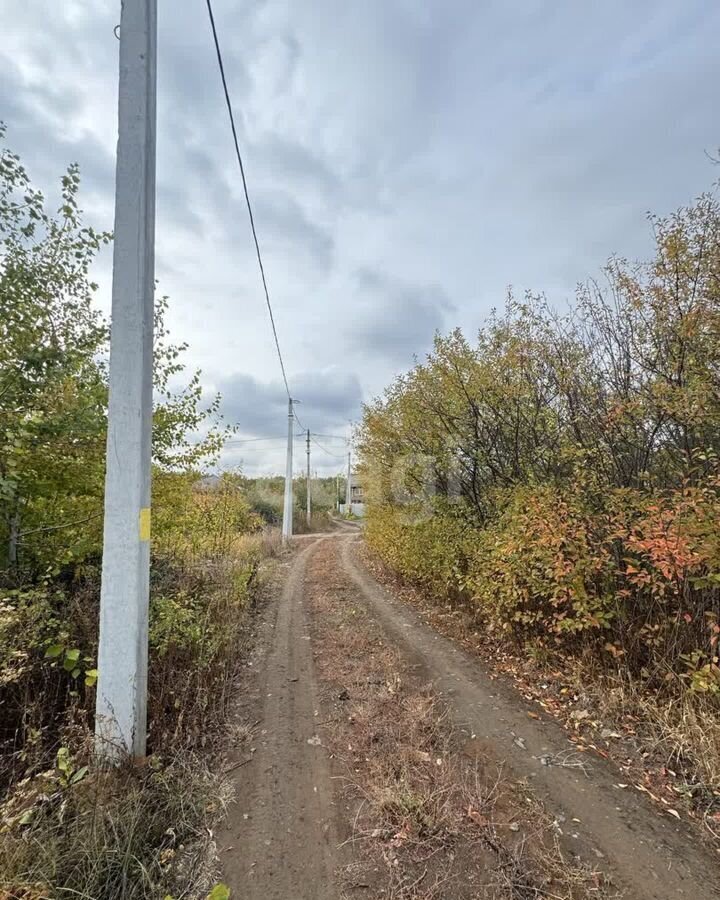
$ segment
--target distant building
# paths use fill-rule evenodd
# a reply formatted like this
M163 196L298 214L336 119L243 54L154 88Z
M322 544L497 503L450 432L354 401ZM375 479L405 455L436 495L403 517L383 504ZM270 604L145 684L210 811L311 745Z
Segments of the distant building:
M363 486L360 477L355 473L350 474L350 512L354 515L360 517L364 517L364 497ZM345 503L339 503L339 512L344 515L347 513L347 507Z
M351 503L364 503L363 488L360 478L357 474L353 473L350 477L350 481Z

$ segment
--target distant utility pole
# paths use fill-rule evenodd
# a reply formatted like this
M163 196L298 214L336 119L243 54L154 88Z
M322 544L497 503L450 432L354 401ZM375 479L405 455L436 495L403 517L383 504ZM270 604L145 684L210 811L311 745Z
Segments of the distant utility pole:
M119 70L119 135L117 148L107 449L96 712L98 753L115 760L125 753L143 757L146 747L146 719L153 348L156 118L156 0L123 0L120 27Z
M310 525L311 521L311 473L310 450L310 430L307 428L306 443L307 467L307 473L306 496L307 500L306 504L307 524Z
M336 510L339 510L340 499L339 484L339 474L336 474L336 505L335 503Z
M293 439L294 430L293 401L290 397L288 400L288 435L286 468L283 517L282 530L282 539L285 543L292 537L293 529Z
M350 483L351 479L351 453L349 450L348 455L347 477L346 488L346 514L350 514L352 510L351 509L351 487Z

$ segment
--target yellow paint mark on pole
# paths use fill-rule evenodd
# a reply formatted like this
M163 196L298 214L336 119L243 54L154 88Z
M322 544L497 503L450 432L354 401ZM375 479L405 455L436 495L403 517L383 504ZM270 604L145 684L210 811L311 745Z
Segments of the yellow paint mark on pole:
M140 510L139 519L139 535L141 541L149 541L151 536L151 511L150 507L145 507Z

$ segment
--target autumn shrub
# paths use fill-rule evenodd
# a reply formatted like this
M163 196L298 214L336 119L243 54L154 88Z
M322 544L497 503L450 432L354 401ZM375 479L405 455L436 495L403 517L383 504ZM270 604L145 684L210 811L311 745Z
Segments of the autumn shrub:
M0 624L2 726L0 756L5 801L0 803L5 832L0 835L0 893L21 897L73 896L154 898L169 893L185 896L191 885L207 883L208 831L222 810L226 788L219 774L211 774L197 752L204 748L219 747L238 666L249 633L248 622L264 562L279 546L275 536L258 533L235 538L232 554L180 564L178 559L155 557L151 569L148 702L148 770L100 770L91 755L99 588L98 572L88 572L73 584L13 593L3 601Z
M86 573L69 586L49 581L34 586L4 591L0 616L0 656L2 667L0 680L0 787L4 787L46 766L62 742L65 731L78 724L87 727L96 676L97 575L96 571Z
M260 568L275 548L275 541L260 534L236 538L233 555L185 564L171 558L154 557L151 572L148 705L149 747L198 745L223 720ZM0 772L5 785L45 767L62 744L93 723L99 601L99 571L88 570L68 585L52 583L36 588L6 592L0 611L0 707L3 713L0 728Z
M551 487L539 488L518 488L508 494L497 517L476 535L468 573L464 583L471 602L478 607L488 626L508 633L521 641L531 639L560 646L576 643L578 637L588 632L604 633L614 616L614 584L615 566L607 526Z
M674 676L693 691L720 695L720 672L717 652L720 606L720 559L717 529L720 501L717 490L717 480L715 476L705 479L702 485L685 484L682 488L633 503L642 506L642 511L628 516L625 492L620 493L614 518L616 540L620 549L616 596L617 613L606 649L634 673L654 682L676 683Z
M442 598L459 599L464 582L464 575L474 533L463 519L439 512L428 514L427 510L406 508L398 509L391 506L371 504L367 512L365 530L366 540L394 570L406 578L422 585L425 589L436 592Z
M225 719L240 655L247 640L249 615L262 579L265 563L279 548L279 536L262 532L236 539L233 555L181 569L171 566L157 567L152 576L151 612L149 633L151 659L148 690L149 745L155 747L205 744Z
M242 476L225 473L207 486L200 472L192 470L180 472L158 470L153 475L153 550L158 557L168 557L181 561L185 565L194 561L232 556L238 538L263 530L263 519L253 510Z
M565 313L541 296L509 297L504 310L492 313L473 342L457 330L435 339L432 351L365 407L358 437L367 502L367 540L388 565L444 602L463 601L478 625L527 649L593 662L593 668L634 683L665 701L702 696L704 706L720 702L718 655L720 585L718 458L720 451L720 205L715 195L706 195L671 216L650 219L655 241L654 256L637 263L615 256L604 266L603 277L579 286L575 304Z

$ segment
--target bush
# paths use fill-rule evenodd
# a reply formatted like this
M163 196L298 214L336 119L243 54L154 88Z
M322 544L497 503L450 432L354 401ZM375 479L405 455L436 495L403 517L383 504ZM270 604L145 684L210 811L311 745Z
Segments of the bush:
M614 615L614 560L606 523L584 512L552 488L533 489L519 488L510 493L497 519L478 533L465 584L472 602L478 606L490 627L509 632L519 640L535 639L542 643L549 640L557 646L571 644L580 633L607 629Z
M232 555L205 558L183 567L173 558L154 558L151 571L150 648L148 695L148 769L112 771L96 770L92 755L96 640L99 592L98 572L89 572L71 585L48 584L45 588L13 592L4 602L0 616L0 651L3 655L2 775L8 794L1 811L5 825L0 844L0 889L22 898L57 896L156 898L170 892L181 896L204 872L208 829L221 810L224 794L222 779L209 773L196 751L216 743L226 719L236 673L248 633L247 622L263 562L279 545L275 537L257 533L235 539Z
M656 244L654 258L636 265L616 256L606 264L603 281L580 286L574 309L562 315L541 297L509 298L504 314L492 313L473 344L458 330L436 338L432 352L365 408L359 439L367 497L367 540L391 567L436 595L439 602L460 599L486 628L523 644L593 658L656 691L720 696L718 637L720 630L720 560L718 466L720 451L720 343L720 205L714 196L704 196L666 219L651 218Z
M459 598L471 545L470 540L474 535L465 521L440 512L430 516L420 514L414 515L410 509L397 510L388 505L380 506L370 505L366 514L365 536L367 541L389 565L406 578L417 582L441 597Z

